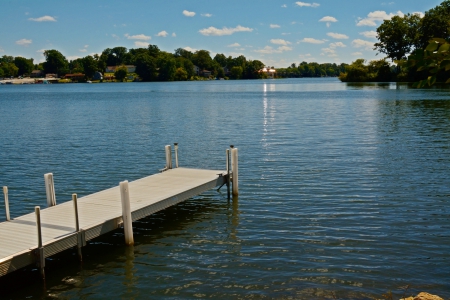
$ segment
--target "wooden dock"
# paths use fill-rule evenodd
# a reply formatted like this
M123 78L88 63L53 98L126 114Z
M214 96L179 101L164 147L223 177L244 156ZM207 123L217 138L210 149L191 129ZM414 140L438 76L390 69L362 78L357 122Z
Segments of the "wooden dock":
M75 195L73 201L69 201L53 206L49 200L49 207L41 210L37 207L35 212L7 221L0 223L0 277L18 269L35 263L40 269L44 278L45 258L70 248L77 247L81 259L81 248L86 245L86 241L93 239L103 234L124 226L126 242L130 244L127 230L131 231L131 244L133 239L131 222L145 217L200 194L206 191L225 184L230 188L229 180L233 180L237 189L237 148L234 162L229 159L229 150L227 150L227 170L208 170L184 168L171 168L172 160L166 145L166 167L163 172L130 182L123 182L118 186L77 199ZM233 164L235 172L234 180L228 161ZM5 196L6 208L8 202L7 191ZM47 191L47 198L51 197L52 192ZM238 190L233 187L233 191L236 195ZM126 206L130 207L128 213ZM127 213L130 217L128 221Z

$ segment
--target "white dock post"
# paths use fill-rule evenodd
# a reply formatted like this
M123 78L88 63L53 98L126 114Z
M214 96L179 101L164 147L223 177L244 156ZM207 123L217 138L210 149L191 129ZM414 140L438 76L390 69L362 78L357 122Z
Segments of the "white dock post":
M165 147L166 157L166 169L172 169L172 160L171 147L170 145L166 145Z
M125 239L125 243L128 245L133 245L134 243L131 212L130 205L130 201L129 192L128 181L122 181L124 182L120 182L120 188L122 207L122 216L124 229Z
M226 149L226 162L227 180L226 184L227 186L227 199L230 200L230 149Z
M77 195L75 192L72 196L73 203L75 216L75 229L77 233L77 249L79 260L82 261L82 254L81 247L83 246L83 242L80 239L82 238L79 226L78 206L77 203Z
M40 270L41 275L42 279L45 279L45 264L44 249L42 245L42 236L41 225L40 212L40 208L41 207L37 206L35 207L36 223L37 228L38 248L36 249L37 253L37 260L38 258L37 264Z
M238 185L238 148L234 148L234 146L232 145L230 145L231 149L231 153L232 157L231 162L232 160L232 192L233 196L237 196L239 192Z
M4 186L3 189L5 204L6 216L6 220L9 221L10 221L10 213L9 208L8 191L8 187L6 186Z
M47 206L49 207L54 206L56 205L56 201L54 185L53 174L52 173L48 173L44 175L46 191L47 199Z
M175 165L177 169L178 167L178 143L174 143L175 159Z

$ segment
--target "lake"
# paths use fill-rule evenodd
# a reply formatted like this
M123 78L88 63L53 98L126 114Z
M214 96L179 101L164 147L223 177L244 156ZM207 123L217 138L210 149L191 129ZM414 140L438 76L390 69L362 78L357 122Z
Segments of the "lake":
M239 150L239 197L228 202L225 189L211 191L134 223L134 247L125 247L122 229L89 242L83 250L84 263L77 262L75 250L69 250L47 259L45 287L40 281L37 269L30 267L0 278L0 299L83 299L212 298L379 299L390 290L398 297L424 291L450 298L450 90L438 88L417 90L393 83L379 84L345 84L334 78L276 80L85 84L0 86L0 185L9 187L11 217L33 212L35 205L46 206L43 174L54 173L57 204L70 201L72 192L82 196L158 172L165 164L164 146L178 141L180 167L225 169L225 150L233 143ZM5 220L3 199L0 203L0 222Z

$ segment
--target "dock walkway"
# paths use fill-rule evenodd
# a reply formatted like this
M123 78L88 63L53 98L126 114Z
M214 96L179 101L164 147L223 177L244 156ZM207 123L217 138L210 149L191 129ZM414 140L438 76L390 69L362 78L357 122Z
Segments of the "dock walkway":
M79 198L76 202L78 207L79 231L76 230L75 206L72 201L63 203L40 210L40 216L42 243L42 248L38 244L38 229L36 214L32 213L7 221L0 223L0 276L4 275L31 264L37 264L42 270L45 265L45 258L72 247L82 248L87 241L118 228L124 223L123 217L120 186L112 188ZM181 168L174 168L129 183L129 195L132 221L138 220L209 190L226 183L228 171Z

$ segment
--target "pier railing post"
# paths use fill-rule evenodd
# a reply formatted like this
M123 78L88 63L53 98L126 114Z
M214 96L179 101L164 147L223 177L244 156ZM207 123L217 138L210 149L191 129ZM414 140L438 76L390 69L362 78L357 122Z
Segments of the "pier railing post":
M178 143L174 143L175 160L175 165L177 169L178 167Z
M83 232L80 231L79 220L78 209L77 198L77 194L73 193L75 194L72 194L73 205L74 207L75 221L75 228L77 235L77 249L79 260L82 261L82 251L81 249L84 245L85 247L85 241L84 237Z
M45 259L43 246L42 241L41 221L40 216L40 208L41 207L37 206L35 207L36 223L37 228L38 248L36 249L37 253L37 264L40 270L40 272L42 279L45 279Z
M48 207L55 206L56 204L55 190L54 185L53 175L52 173L48 173L44 175L46 191L47 199L47 205Z
M122 207L122 215L123 223L125 238L125 243L128 245L133 245L134 243L132 223L129 192L128 181L122 181L124 182L120 182L120 188Z
M232 164L232 192L233 196L237 196L239 194L238 183L238 148L233 148L235 147L231 145L231 150L232 160L231 158Z
M166 145L165 147L166 159L166 169L172 169L172 158L171 147L170 145Z
M10 221L10 215L9 206L8 191L8 187L6 186L4 186L3 189L5 205L6 216L6 220L9 221Z

